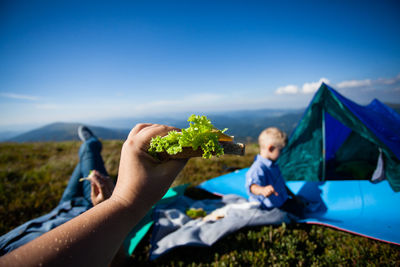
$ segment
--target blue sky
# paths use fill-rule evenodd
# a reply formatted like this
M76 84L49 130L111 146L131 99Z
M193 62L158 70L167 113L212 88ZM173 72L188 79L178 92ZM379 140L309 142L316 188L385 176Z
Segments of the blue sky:
M271 108L294 108L305 107L323 80L348 97L364 105L376 97L382 101L400 103L400 5L395 1L61 1L4 1L0 1L0 114L0 131L40 125L56 121L75 121L88 123L106 118L172 114L178 112L192 112L200 114L223 110Z

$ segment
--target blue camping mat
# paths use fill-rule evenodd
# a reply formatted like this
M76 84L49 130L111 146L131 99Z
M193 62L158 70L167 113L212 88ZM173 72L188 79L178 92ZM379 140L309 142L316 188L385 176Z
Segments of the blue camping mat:
M400 245L400 214L399 210L400 202L400 193L395 193L386 180L376 184L366 180L352 180L336 181L315 182L297 181L288 181L287 186L296 194L313 203L319 203L318 207L303 220L301 222L324 225L370 238L395 244ZM218 177L212 179L202 183L198 187L213 193L222 195L235 194L245 198L248 198L245 188L245 175L248 169L246 168Z

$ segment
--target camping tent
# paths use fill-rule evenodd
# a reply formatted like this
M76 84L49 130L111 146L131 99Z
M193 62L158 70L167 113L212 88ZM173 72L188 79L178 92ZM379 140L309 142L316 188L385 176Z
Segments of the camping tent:
M370 179L377 166L378 158L383 164L384 175L395 192L400 191L400 116L392 109L375 99L368 106L361 106L344 97L326 84L322 84L310 103L298 125L292 134L287 145L279 158L279 162L284 178L288 180L323 181L327 180Z

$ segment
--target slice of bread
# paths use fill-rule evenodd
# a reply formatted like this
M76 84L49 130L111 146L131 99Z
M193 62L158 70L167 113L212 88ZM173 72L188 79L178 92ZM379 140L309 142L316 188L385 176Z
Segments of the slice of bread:
M182 151L174 155L171 155L165 152L157 153L160 160L165 161L163 160L174 159L187 159L193 157L200 157L203 155L203 151L200 147L196 150L193 150L192 147L184 147ZM243 156L245 152L245 145L241 143L237 143L232 141L220 141L219 143L224 150L224 154L235 155Z

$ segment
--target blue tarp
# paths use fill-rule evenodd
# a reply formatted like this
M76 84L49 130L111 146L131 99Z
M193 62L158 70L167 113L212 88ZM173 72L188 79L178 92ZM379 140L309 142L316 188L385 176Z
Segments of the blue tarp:
M329 181L321 182L291 181L287 182L287 186L291 189L292 192L312 202L319 202L320 206L314 213L308 214L306 219L301 222L316 224L321 224L374 239L400 245L400 214L397 209L400 205L400 193L395 193L386 180L376 184L370 182L365 180L352 180L348 181ZM203 182L199 187L213 193L222 195L233 194L248 198L245 188L245 175L248 169L247 168L234 172Z

